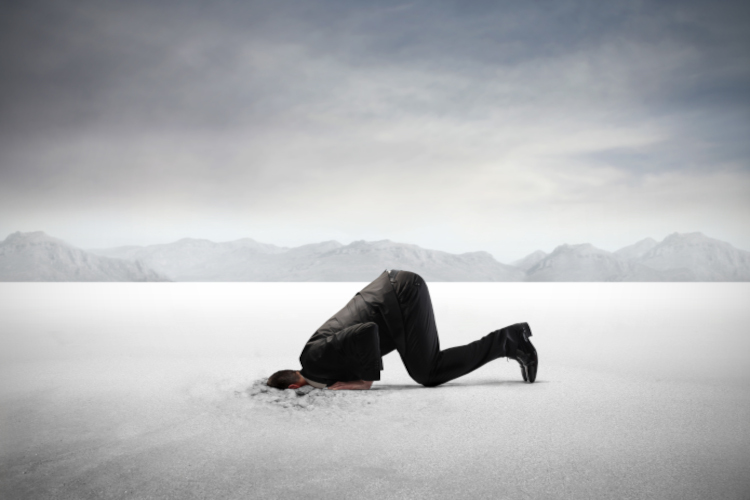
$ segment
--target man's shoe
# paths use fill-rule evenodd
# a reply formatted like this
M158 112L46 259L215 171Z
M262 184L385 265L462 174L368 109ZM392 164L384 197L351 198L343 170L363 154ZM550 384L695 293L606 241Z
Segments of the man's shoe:
M535 382L538 365L538 356L536 350L528 338L532 336L528 323L520 323L506 328L506 351L509 358L517 360L521 368L522 377L525 382L531 383Z

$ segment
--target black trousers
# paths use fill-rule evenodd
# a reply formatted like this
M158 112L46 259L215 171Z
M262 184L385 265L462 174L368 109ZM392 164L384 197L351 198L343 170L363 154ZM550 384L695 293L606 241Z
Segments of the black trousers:
M415 381L426 386L436 386L470 373L488 362L506 355L505 340L506 336L503 330L494 331L482 338L467 345L449 348L441 351L430 295L426 284L420 276L412 272L392 270L389 274L391 283L396 293L403 317L405 341L398 343L405 347L400 348L390 339L381 338L381 354L397 349L408 372Z

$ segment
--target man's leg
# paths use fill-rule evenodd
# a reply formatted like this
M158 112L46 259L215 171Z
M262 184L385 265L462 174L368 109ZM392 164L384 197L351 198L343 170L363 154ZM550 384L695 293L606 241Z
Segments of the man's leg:
M391 272L392 281L400 305L405 325L405 339L403 352L399 353L410 376L417 382L426 386L436 386L469 373L495 359L514 354L515 344L507 341L518 336L520 327L514 325L491 333L478 340L466 345L451 348L441 351L432 305L427 285L419 275L405 271Z

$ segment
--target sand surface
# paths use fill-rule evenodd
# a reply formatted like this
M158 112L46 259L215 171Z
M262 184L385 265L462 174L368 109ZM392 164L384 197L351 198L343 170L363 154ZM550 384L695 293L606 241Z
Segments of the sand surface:
M205 284L171 283L142 284L0 283L0 499L173 498L433 499L442 498L622 499L626 498L749 499L750 487L750 284L629 284L435 283L430 286L443 348L470 342L496 328L528 320L541 358L537 384L522 384L517 363L498 359L467 376L437 388L423 388L409 379L396 353L384 357L385 371L370 391L307 397L313 404L286 404L255 393L252 384L279 368L298 368L298 354L310 334L365 284L348 283L302 284L265 283Z

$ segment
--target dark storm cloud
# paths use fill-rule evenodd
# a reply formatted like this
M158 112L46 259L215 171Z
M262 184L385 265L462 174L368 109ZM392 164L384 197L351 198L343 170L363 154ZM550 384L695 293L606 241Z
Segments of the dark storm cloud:
M200 94L199 90L211 83L213 77L229 69L233 53L222 50L232 46L232 37L222 36L221 27L201 18L199 8L189 14L184 7L168 9L163 6L153 9L139 3L65 2L19 2L3 17L2 64L7 77L3 84L3 131L7 133L16 130L35 131L41 128L75 127L103 123L114 127L144 125L148 127L178 124L191 117L197 123L213 124L223 116L232 119L229 104L233 95ZM195 39L201 39L200 50L194 61L180 56L179 50Z
M215 129L285 119L300 103L325 101L337 84L322 75L306 73L305 59L329 58L353 71L370 67L416 67L426 71L451 72L472 78L465 90L479 95L454 95L443 103L405 103L414 114L481 114L483 78L494 80L496 70L540 58L549 58L581 52L611 40L633 41L648 44L674 43L701 53L686 68L655 68L655 87L643 89L642 104L663 112L688 106L708 109L746 107L749 101L747 8L732 3L640 2L419 2L404 4L396 2L171 2L31 2L10 2L0 22L2 78L2 133L7 134L92 125L112 127L193 127ZM248 46L268 49L278 60L269 68L246 60ZM275 52L286 45L289 52Z

